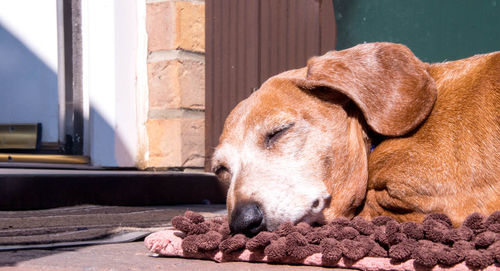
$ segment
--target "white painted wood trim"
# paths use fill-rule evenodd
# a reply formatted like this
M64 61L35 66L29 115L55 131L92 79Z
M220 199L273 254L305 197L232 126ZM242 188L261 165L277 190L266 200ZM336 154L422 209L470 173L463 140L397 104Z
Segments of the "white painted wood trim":
M138 167L143 156L139 142L145 142L142 137L145 132L143 125L147 115L147 105L143 105L147 98L147 39L145 29L145 0L82 0L82 58L83 86L84 96L88 98L87 124L83 127L88 134L84 141L90 144L83 147L88 149L93 166L112 167Z
M58 84L58 107L59 111L58 113L59 117L58 128L58 134L59 142L65 142L65 123L66 125L65 116L66 112L65 95L65 56L64 52L65 48L64 39L64 27L63 0L57 0L57 28L58 50L58 68L57 72Z
M138 137L137 140L137 154L136 158L138 167L143 169L147 166L147 162L149 159L149 142L147 134L146 123L148 119L149 105L148 73L147 70L148 48L148 38L146 24L146 0L136 0L137 10L137 26L138 34L137 38L136 71L137 80L136 84L137 124Z

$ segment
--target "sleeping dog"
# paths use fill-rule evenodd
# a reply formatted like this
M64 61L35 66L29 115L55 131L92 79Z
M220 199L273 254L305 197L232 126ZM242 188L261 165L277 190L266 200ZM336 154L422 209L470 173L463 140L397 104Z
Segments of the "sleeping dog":
M229 185L227 199L228 217L232 231L252 235L262 230L273 230L283 222L324 222L340 216L346 217L361 216L368 218L383 215L394 217L400 221L421 221L427 213L438 212L448 215L456 226L470 213L477 212L487 215L500 208L500 52L474 56L463 60L433 64L422 63L406 46L390 43L370 43L339 51L333 51L309 60L306 67L285 72L268 79L257 91L236 106L226 120L220 142L212 158L213 170L221 181Z

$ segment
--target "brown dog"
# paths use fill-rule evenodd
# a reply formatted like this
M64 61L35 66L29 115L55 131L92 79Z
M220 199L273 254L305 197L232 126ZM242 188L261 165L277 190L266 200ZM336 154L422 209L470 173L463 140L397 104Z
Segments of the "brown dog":
M388 215L402 221L421 221L425 214L432 212L446 213L457 225L471 212L480 212L486 215L500 208L500 52L480 55L457 61L429 65L418 60L406 46L389 43L362 44L344 51L333 51L309 61L307 67L282 73L267 80L260 89L238 105L227 118L221 138L213 157L213 169L221 181L229 183L227 206L231 229L235 232L254 234L262 229L273 230L284 221L311 223L340 216L351 217L358 215L369 217ZM374 139L382 142L370 153Z

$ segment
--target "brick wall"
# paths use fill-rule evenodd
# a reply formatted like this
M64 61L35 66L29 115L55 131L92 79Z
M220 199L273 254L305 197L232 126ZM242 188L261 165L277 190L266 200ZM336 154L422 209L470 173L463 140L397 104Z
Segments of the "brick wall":
M204 164L204 139L205 79L205 5L204 1L192 0L147 0L146 23L148 38L148 66L149 108L147 126L149 157L146 163L146 168L202 168Z

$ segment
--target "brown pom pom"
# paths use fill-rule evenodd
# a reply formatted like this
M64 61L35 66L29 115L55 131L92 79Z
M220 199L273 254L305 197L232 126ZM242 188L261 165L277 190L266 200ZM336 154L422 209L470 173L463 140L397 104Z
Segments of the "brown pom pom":
M446 215L441 213L434 213L427 215L424 219L423 224L428 220L433 220L441 223L448 229L450 229L452 227L452 223L450 218Z
M304 222L299 222L295 227L296 231L297 231L303 235L307 235L306 234L312 231L312 227L309 224Z
M428 219L423 222L423 227L425 235L426 238L432 241L442 243L446 241L445 236L449 235L448 231L450 230L448 226L444 222L437 220L432 219Z
M205 220L203 216L201 214L193 212L194 211L187 210L184 215L187 219L191 220L193 223L198 224L204 222Z
M226 216L223 217L219 216L221 217L216 217L212 218L212 221L217 224L221 225L225 223L228 223L227 218Z
M485 223L485 227L490 231L500 234L500 211L496 211L490 215L486 220Z
M334 238L338 240L344 239L342 230L344 229L344 226L342 226L337 224L331 225L333 224L330 224L326 226L321 227L328 230L327 237L330 238Z
M217 231L222 235L222 239L224 240L230 237L231 235L229 224L227 222L220 225L220 226Z
M356 217L352 219L350 225L357 230L360 234L365 235L369 235L373 234L375 226L371 222L367 221L360 217Z
M376 242L369 237L368 236L360 235L354 239L354 240L361 243L370 251L376 243Z
M490 231L500 234L500 223L496 223L498 224L493 224L489 225L487 229Z
M285 222L281 224L274 232L280 236L280 237L284 237L293 232L297 230L295 228L293 224L294 223L289 222Z
M340 244L342 251L343 255L347 258L351 260L356 261L366 256L370 250L368 249L366 245L360 242L353 240L345 239L340 242Z
M407 239L406 235L400 232L400 224L394 221L390 221L386 223L385 230L385 231L387 238L387 240L391 246L399 243L406 239Z
M344 227L351 225L350 224L350 220L344 217L339 217L334 219L330 222L331 227L332 226L334 225L338 225Z
M322 260L323 264L328 265L335 265L341 259L342 255L342 250L338 241L332 238L327 238L322 240L320 246L322 250Z
M485 231L486 229L484 222L484 217L479 213L473 213L466 217L466 218L463 223L463 226L470 228L475 234L477 234Z
M194 225L194 223L190 220L186 218L183 216L176 216L172 218L171 222L172 224L176 229L181 231L187 234L189 233Z
M243 249L244 249L248 238L245 235L241 234L237 234L225 240L220 243L219 248L223 253L229 253Z
M467 251L472 250L474 249L474 245L470 242L462 240L458 241L453 244L453 248L457 249L464 252L463 254L465 255Z
M465 262L468 267L472 269L483 269L490 265L494 263L493 255L489 251L485 250L470 250L465 257Z
M414 250L412 254L412 258L414 259L417 264L427 267L431 267L435 266L438 262L437 252L438 252L440 248L438 244L427 240L420 240Z
M222 240L222 235L219 233L215 231L210 231L205 234L199 236L197 240L198 249L202 251L209 251L217 249Z
M221 225L217 224L212 220L207 220L206 222L205 220L205 225L206 223L209 229L209 231L218 231L218 229L220 226Z
M274 240L265 248L264 252L267 257L269 262L280 262L287 258L286 249L286 237L282 237L277 240Z
M300 232L294 232L284 238L286 238L285 244L286 246L286 253L293 261L297 261L305 258L315 253L320 251L319 246L308 244L306 239Z
M385 232L387 236L391 235L395 233L400 232L400 224L398 222L394 221L388 221L385 226Z
M308 244L305 246L301 246L293 248L295 249L290 249L287 251L287 255L291 258L292 261L299 262L312 254L320 252L321 248L317 245Z
M182 242L181 245L184 255L188 256L194 254L198 252L198 236L196 235L190 235L186 237L185 237Z
M405 241L407 239L406 235L400 232L397 232L389 236L388 237L389 244L392 246L400 243L401 242Z
M298 246L304 246L308 244L307 240L303 235L298 232L292 232L292 233L286 236L286 244L288 248L292 248Z
M310 244L320 244L323 239L327 238L328 232L328 230L326 230L319 228L318 230L314 230L306 234L305 237Z
M330 231L332 227L329 225L324 225L320 227L316 227L312 229L312 232L316 232L320 235L325 235L326 237L324 238L333 238L333 236L330 236Z
M474 245L478 248L486 248L495 242L495 241L500 240L500 236L497 234L493 232L489 231L485 231L475 236L474 240L473 241Z
M500 241L497 241L491 245L490 246L488 249L488 250L492 255L494 259L495 259L497 263L500 263Z
M410 259L414 250L417 245L417 241L413 239L406 239L395 245L390 247L388 254L390 258L396 261L402 262Z
M453 243L459 241L470 241L474 233L473 232L470 228L461 226L457 228L449 230L444 236L445 242L449 243Z
M419 240L424 238L424 235L423 226L414 222L405 222L400 225L400 229L402 233L404 233L407 237L418 241Z
M346 226L348 227L344 227L340 232L340 235L336 239L340 240L349 239L353 239L359 235L359 233L357 230L352 227Z
M387 222L392 221L396 222L393 218L385 216L378 216L372 220L372 223L377 226L383 226L387 224Z
M193 224L193 225L188 233L188 234L192 235L193 234L203 234L207 233L210 229L210 224L207 222L203 222L198 224Z
M286 242L285 240L286 248L286 252L289 257L293 260L298 260L304 258L308 256L307 254L308 250L304 248L308 243L306 239L301 233L297 232L292 232L292 233L286 236Z
M461 252L456 249L445 246L444 245L442 249L438 254L438 262L446 266L453 266L459 263L465 258L465 254Z
M246 248L251 251L253 252L264 249L264 248L270 244L272 240L276 240L280 237L275 233L269 232L261 232L246 242Z
M387 253L385 249L384 249L370 237L369 236L359 235L354 240L361 243L368 251L368 253L364 256L367 257L386 257Z
M387 257L388 255L386 250L378 244L379 243L374 242L374 245L370 251L368 252L367 257Z
M379 227L381 228L376 228L373 235L374 240L379 243L382 247L387 248L390 246L387 236L383 227Z

